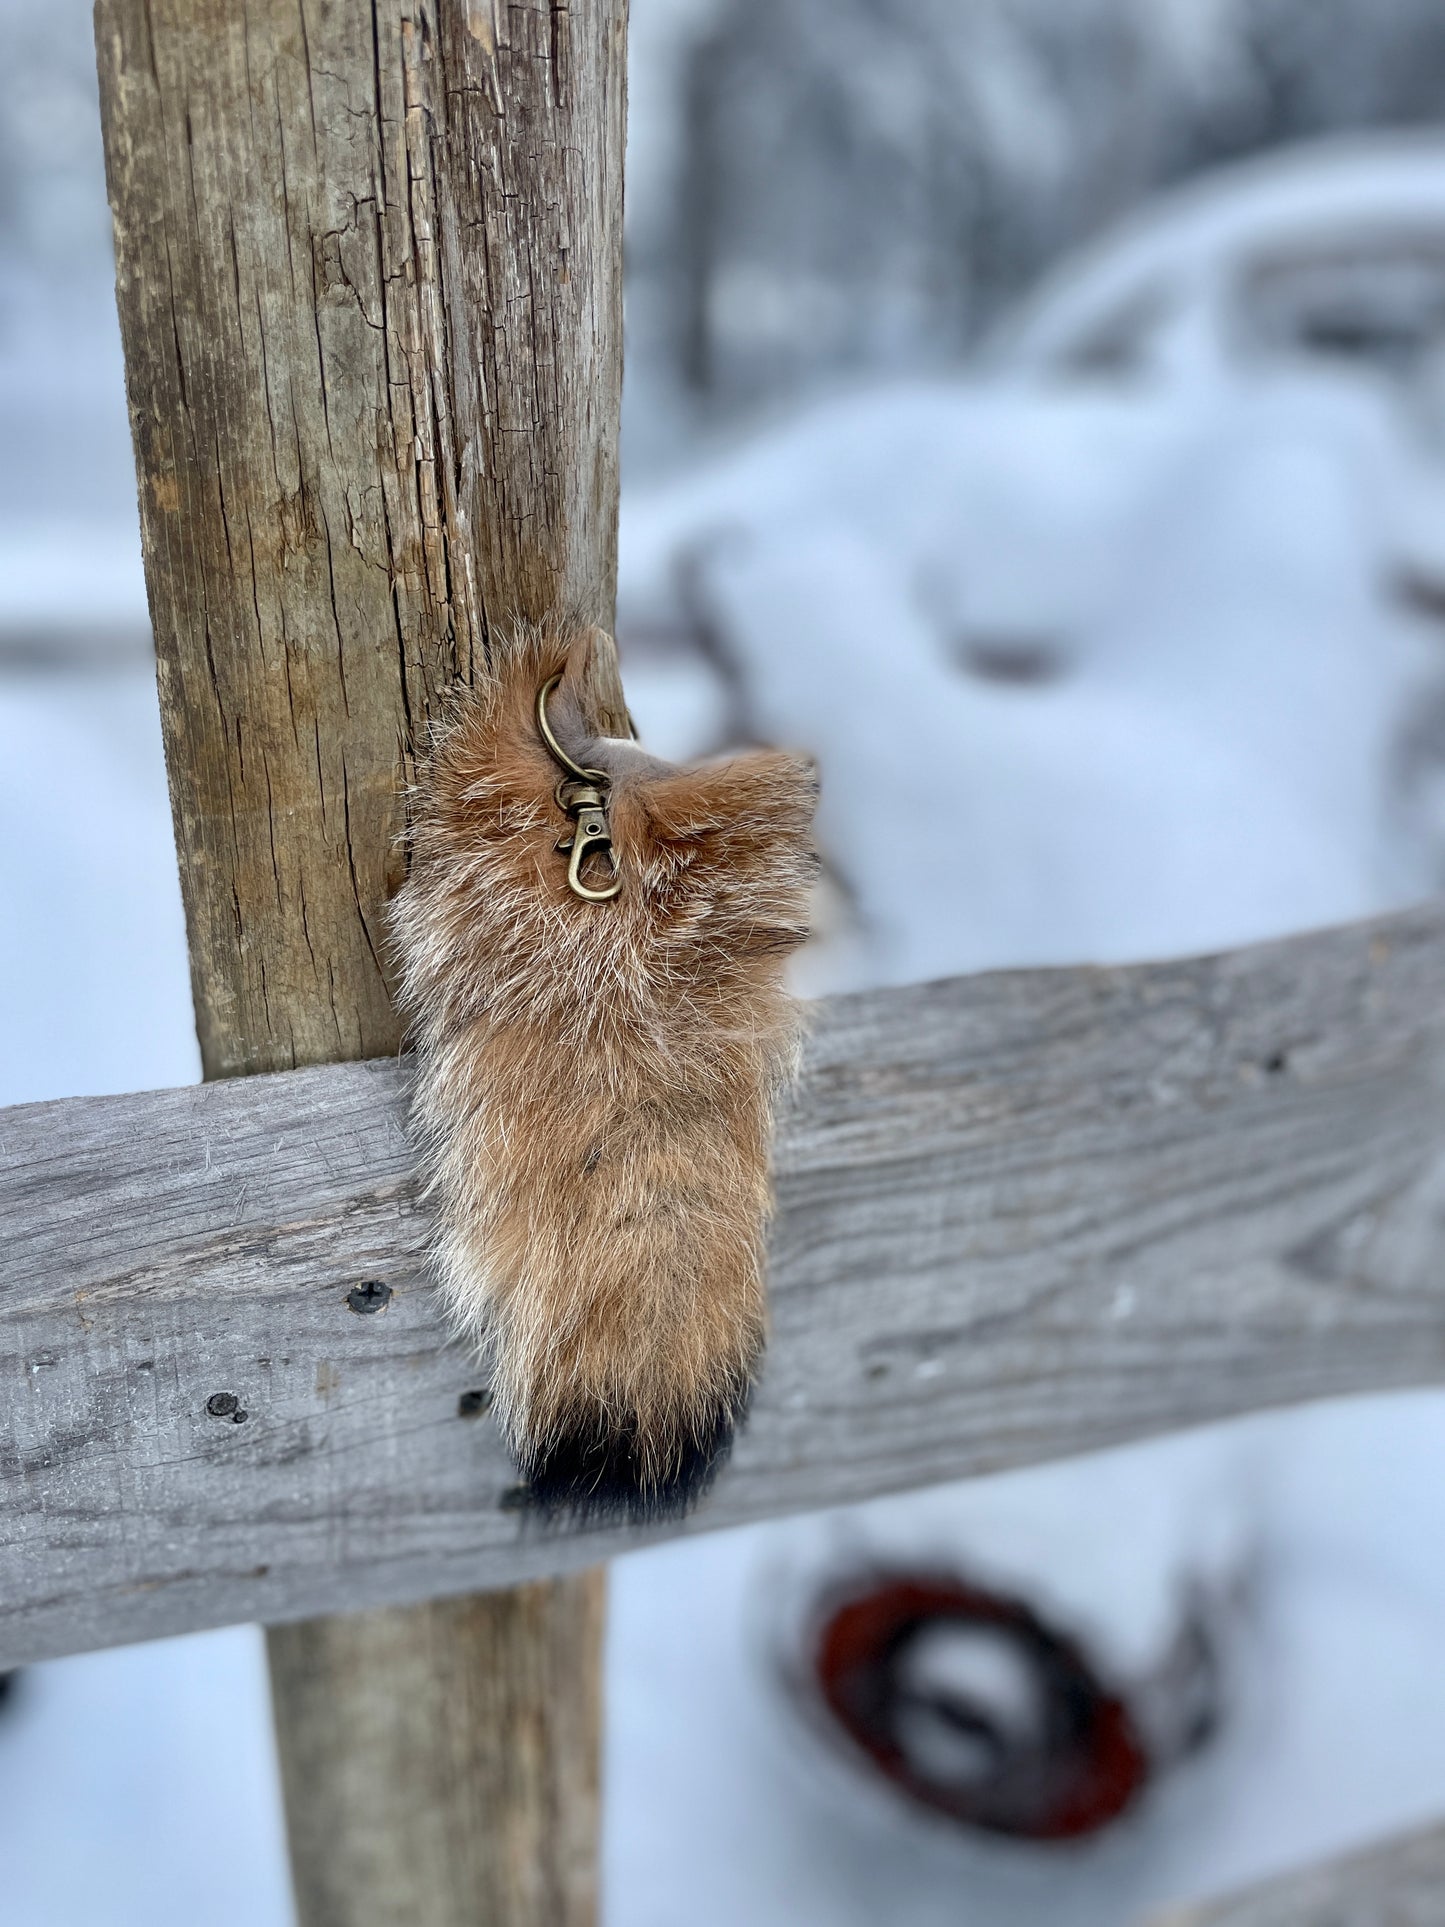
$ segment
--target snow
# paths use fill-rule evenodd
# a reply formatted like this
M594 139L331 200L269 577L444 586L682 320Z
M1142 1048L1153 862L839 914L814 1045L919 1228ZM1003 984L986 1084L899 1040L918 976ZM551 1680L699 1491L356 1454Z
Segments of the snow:
M123 527L49 518L27 522L11 517L0 531L0 633L41 636L62 627L77 632L118 631L127 636L149 635L149 619L137 532Z
M805 1521L756 1528L639 1555L613 1568L606 1887L624 1927L670 1927L678 1920L820 1927L1116 1927L1432 1819L1445 1809L1445 1682L1437 1657L1445 1587L1439 1556L1438 1463L1445 1435L1440 1399L1423 1395L1319 1408ZM1218 1559L1231 1539L1250 1550L1248 1603L1227 1649L1230 1711L1220 1739L1163 1783L1140 1813L1091 1846L1035 1851L965 1837L897 1802L797 1716L780 1685L800 1579L836 1571L842 1555L910 1554L916 1569L946 1557L1044 1596L1066 1624L1106 1638L1114 1658L1141 1655L1166 1621L1169 1600L1161 1579ZM1215 1545L1198 1508L1212 1512Z
M1298 378L1159 399L951 383L907 388L815 411L697 476L631 499L623 511L619 622L684 629L701 614L747 690L751 733L811 749L823 762L823 850L853 897L858 923L845 969L812 971L810 985L842 988L1014 964L1120 960L1219 947L1369 913L1427 894L1431 853L1401 834L1390 805L1391 751L1417 689L1436 672L1430 640L1380 592L1381 578L1417 549L1410 527L1418 487L1388 406L1370 386ZM1043 682L1015 684L977 673L976 661L1038 663Z
M7 1014L0 1103L156 1088L198 1081L199 1054L190 1022L188 969L155 695L144 665L93 678L8 677L0 689L0 819L7 825L0 852L0 1008Z
M252 1927L288 1927L292 1918L263 1644L258 1630L245 1627L39 1665L22 1673L0 1719L0 1849L4 1856L3 1915L8 1927L72 1927L92 1920L106 1927L188 1927L219 1914Z

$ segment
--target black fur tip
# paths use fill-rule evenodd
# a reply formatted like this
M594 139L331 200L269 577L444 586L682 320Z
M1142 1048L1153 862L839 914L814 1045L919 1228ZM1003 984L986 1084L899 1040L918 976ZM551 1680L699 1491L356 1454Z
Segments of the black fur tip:
M730 1453L735 1433L744 1416L745 1398L717 1411L709 1428L684 1440L666 1476L660 1480L646 1478L634 1428L598 1425L566 1433L533 1461L527 1472L527 1486L533 1510L552 1520L583 1524L613 1522L644 1524L684 1518L704 1496Z

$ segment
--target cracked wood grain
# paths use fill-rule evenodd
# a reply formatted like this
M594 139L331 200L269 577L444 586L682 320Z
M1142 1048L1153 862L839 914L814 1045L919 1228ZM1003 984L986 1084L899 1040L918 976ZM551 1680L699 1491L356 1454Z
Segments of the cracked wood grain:
M780 1136L772 1274L774 1333L751 1420L694 1531L1077 1452L1290 1401L1445 1381L1445 908L1434 908L1214 958L1117 969L1010 973L836 1000L819 1007L802 1082ZM139 1097L86 1100L0 1113L0 1219L6 1227L5 1316L0 1322L0 1662L235 1620L393 1603L554 1575L647 1542L638 1530L544 1531L516 1506L515 1475L487 1414L475 1363L446 1341L422 1267L426 1225L403 1133L406 1066L371 1062ZM381 1311L353 1312L347 1293L369 1280L390 1290ZM208 1412L213 1394L232 1393L249 1416L241 1425Z
M400 808L411 751L444 689L504 643L508 621L562 606L608 628L615 586L625 1L375 0L97 0L96 25L122 325L147 570L203 1062L209 1077L388 1054L399 1040L387 987L380 909L398 881Z
M609 628L613 601L621 351L621 204L627 0L96 0L96 42L142 532L198 1030L208 1079L385 1056L398 1048L381 913L400 876L401 795L442 691L506 647L509 623L560 609ZM581 1579L519 1599L274 1631L269 1641L302 1927L488 1922L577 1927L594 1918L599 1582ZM602 727L624 710L614 658L599 644L589 684ZM421 1774L407 1706L432 1708L432 1749L451 1774ZM508 1685L587 1678L545 1707ZM253 1185L225 1174L237 1223L252 1212ZM357 1779L388 1789L384 1805L346 1800ZM110 1500L127 1523L133 1494L123 1473ZM282 1462L307 1450L308 1419L282 1449Z

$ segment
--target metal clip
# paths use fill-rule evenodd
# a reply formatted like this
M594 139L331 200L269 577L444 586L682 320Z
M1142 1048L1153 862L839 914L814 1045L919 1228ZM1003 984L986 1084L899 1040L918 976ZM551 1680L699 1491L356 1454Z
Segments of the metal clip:
M574 833L556 844L558 852L570 852L567 881L574 894L588 902L604 902L616 897L622 889L622 879L612 842L606 806L611 783L606 771L581 767L563 750L550 727L545 705L562 678L558 673L539 689L537 701L537 727L551 755L567 774L557 783L555 794L559 807L574 820ZM581 871L588 854L605 852L612 879L604 886L595 889L583 881Z
M612 844L604 794L596 785L564 780L557 788L557 799L562 808L573 817L576 826L573 834L557 843L557 851L571 853L568 869L568 884L575 894L587 901L606 901L620 893L621 880ZM605 887L593 888L582 882L581 869L588 852L605 851L612 879Z

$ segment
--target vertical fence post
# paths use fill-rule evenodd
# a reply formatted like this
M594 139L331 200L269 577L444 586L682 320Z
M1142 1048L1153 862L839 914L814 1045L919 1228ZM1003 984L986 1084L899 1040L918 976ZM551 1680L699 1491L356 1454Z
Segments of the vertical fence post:
M388 990L381 911L399 876L400 792L438 693L501 646L506 619L562 606L609 627L614 594L626 0L96 0L97 51L145 559L204 1074L217 1077L392 1053L400 1040ZM271 1630L268 1643L302 1927L572 1927L594 1915L601 1580L596 1576L504 1594Z

